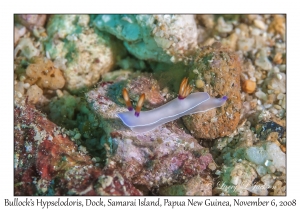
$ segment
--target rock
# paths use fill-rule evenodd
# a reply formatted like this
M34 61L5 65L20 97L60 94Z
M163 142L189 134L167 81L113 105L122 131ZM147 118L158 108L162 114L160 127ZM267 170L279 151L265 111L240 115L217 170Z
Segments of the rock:
M206 26L204 27L211 30L212 28L213 30L213 28L215 24L215 20L214 22L215 16L216 15L208 14L199 14L197 15L196 16L196 17L200 23L200 24Z
M267 173L267 168L265 166L259 165L256 167L256 173L257 171L258 175L262 177L263 176Z
M133 87L133 90L129 89L129 93L137 91L134 88L145 89L144 85L155 84L154 80L148 78L148 82L144 82L147 77L141 75L137 77L130 76L126 81L112 82L103 82L99 84L97 88L87 93L87 99L96 114L100 117L101 125L108 137L105 142L108 156L107 161L107 168L116 168L126 178L130 179L133 184L149 190L162 186L166 186L181 183L203 173L203 172L212 161L212 157L208 150L199 145L196 139L185 132L177 121L170 122L159 127L149 132L139 134L135 133L122 123L115 113L127 111L123 102L121 90L125 87ZM153 88L153 95L159 95L160 93L158 88ZM149 102L149 107L157 106L160 103L153 103ZM146 100L159 98L163 98L162 96L158 97L148 98L146 93ZM139 95L131 95L130 98L137 98ZM134 101L133 106L136 106Z
M197 48L197 29L194 15L106 15L99 15L94 19L94 24L99 30L108 32L114 35L119 39L123 41L128 51L135 56L140 59L154 61L164 62L168 63L180 61L184 59Z
M286 24L286 19L285 15L274 15L273 20L269 26L268 29L268 31L275 34L279 34L283 36L285 36L286 28L285 22Z
M268 190L265 185L260 184L256 184L258 185L251 186L247 188L247 190L255 194L256 195L264 196L268 195Z
M272 121L267 121L269 122L260 123L256 125L256 132L258 136L261 140L266 140L268 137L272 132L276 132L278 134L278 138L281 138L284 134L285 130L284 127Z
M253 144L256 140L252 130L250 128L250 123L245 123L238 127L236 131L231 135L233 137L224 137L219 139L215 141L213 147L211 148L211 152L215 161L218 165L222 165L220 171L215 173L220 177L216 180L219 180L217 185L214 185L214 194L223 195L249 195L249 189L251 190L254 185L253 181L257 178L257 174L256 170L260 170L261 175L263 173L263 169L257 168L255 164L247 160L246 161L247 152L246 154L247 149L252 148ZM267 169L265 169L266 174Z
M227 48L221 48L216 44L212 47L204 47L200 49L196 57L194 58L191 70L197 69L199 73L198 77L204 80L205 85L200 91L209 93L210 97L219 97L226 96L229 98L221 108L213 109L203 113L199 113L188 116L184 116L183 119L185 125L191 132L194 137L206 139L214 139L228 135L234 131L238 124L240 118L241 106L240 81L241 65L237 54L226 49Z
M263 165L265 162L267 158L267 154L264 149L263 147L250 147L246 149L246 157L249 161L254 163L258 165Z
M232 33L227 39L223 39L221 43L222 43L223 46L228 46L230 49L235 51L237 45L237 41L239 37L238 36L236 33Z
M37 48L34 41L31 39L27 37L22 37L24 38L20 38L18 43L15 48L14 51L15 58L18 56L16 55L27 57L25 58L30 59L35 56L39 56L40 54L40 49Z
M217 23L218 21L218 23L216 27L217 30L221 33L230 33L233 29L233 25L229 23L226 23L223 17L221 17L223 16L219 17Z
M60 128L50 121L41 113L32 106L23 101L15 105L14 114L15 118L14 123L14 137L15 141L14 154L14 190L15 196L26 195L57 195L55 196L67 195L141 195L141 192L134 187L127 179L123 177L115 170L110 170L104 171L94 165L90 157L78 151L76 146L60 129Z
M261 49L257 56L256 60L255 61L255 65L259 67L264 70L271 70L272 66L272 64L268 58L267 55L266 49L264 48L262 49Z
M74 92L78 91L85 88L88 88L97 83L101 75L112 69L116 59L115 46L114 41L107 35L102 34L89 27L89 15L53 15L49 20L47 27L47 32L49 37L45 45L46 50L59 68L62 70L66 79L66 88ZM119 55L122 56L122 49L119 47Z
M250 93L250 94L254 92L256 88L256 82L251 80L245 80L243 83L243 84L242 88L244 92L249 93Z
M255 94L256 97L264 102L267 100L267 94L265 94L260 88Z
M163 187L159 189L159 193L160 195L177 196L181 195L194 196L211 196L212 194L212 187L213 183L211 177L209 176L204 176L204 174L201 178L201 176L196 176L187 181L186 183L174 185Z
M254 21L254 25L258 28L262 30L265 30L266 28L266 27L265 23L261 20L259 19L255 19Z
M264 83L270 91L271 90L272 90L277 93L286 93L286 74L284 73L272 73L265 81Z
M24 81L30 84L30 85L35 84L41 88L44 89L50 89L54 90L63 88L65 84L65 80L62 73L60 69L57 68L56 69L51 60L46 59L42 57L34 57L31 59L32 63L27 67L26 71L27 79Z
M14 26L14 46L18 43L20 38L25 35L26 31L26 27L22 26L16 27L18 26Z
M42 102L44 97L43 96L43 90L36 85L33 85L29 87L26 94L28 97L28 101L34 104L40 103Z
M231 172L231 183L235 185L236 187L236 191L237 195L248 195L247 189L245 188L250 187L251 187L252 183L257 176L256 172L247 161L242 161L244 162L240 163L235 164L235 165ZM234 182L232 181L235 180Z
M247 148L246 151L246 156L245 156L249 161L254 163L257 165L264 165L268 167L271 166L275 167L275 169L284 173L286 173L286 165L285 163L286 157L285 153L281 151L280 147L275 143L267 141L260 143L263 145L259 146L259 145Z
M273 185L275 181L275 179L271 176L273 175L267 174L261 178L261 180L267 188L271 188Z
M253 38L240 38L237 42L237 46L238 50L240 50L244 52L247 52L253 49L255 41L255 39Z
M268 156L269 160L272 160L272 163L278 171L280 171L284 173L286 173L286 154L283 152L282 152L280 148L277 144L273 143L267 143L266 148L266 149Z
M282 64L283 62L283 57L282 53L278 52L277 52L273 58L273 62L276 64Z
M27 28L31 30L35 28L33 27L40 27L44 26L46 22L47 16L46 14L20 14L15 16L16 17L16 21L23 25Z
M274 191L273 195L276 196L286 196L286 185L282 184L284 183L279 180L278 180L274 183L273 187Z
M218 184L218 186L225 195L249 195L248 188L252 189L252 184L253 182L257 176L256 172L253 168L249 162L244 160L240 163L236 163L234 166L230 167L224 167L222 173L223 171L221 178L221 183Z
M278 145L272 142L264 140L258 140L251 127L251 123L247 122L241 124L233 134L229 137L224 137L216 140L210 150L217 165L221 165L221 172L217 170L215 174L220 177L217 185L214 185L213 194L226 195L249 195L249 191L257 195L269 195L272 191L272 186L276 178L284 181L286 176L285 155L280 149Z

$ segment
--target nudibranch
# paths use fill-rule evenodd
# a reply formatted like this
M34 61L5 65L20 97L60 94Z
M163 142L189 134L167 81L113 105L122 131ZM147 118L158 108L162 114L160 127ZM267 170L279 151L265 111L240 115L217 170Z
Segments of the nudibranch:
M163 124L177 119L185 115L195 114L195 113L208 111L208 110L222 106L226 102L227 98L226 96L219 98L214 98L210 97L208 93L204 92L198 92L190 94L192 87L188 83L188 79L184 78L181 83L179 91L178 97L167 103L159 107L152 110L146 111L141 111L142 106L145 98L145 94L142 94L139 99L135 110L133 110L129 97L127 90L123 88L123 96L127 107L129 111L120 113L117 113L117 115L122 121L128 127L135 132L140 133L150 131L158 126Z

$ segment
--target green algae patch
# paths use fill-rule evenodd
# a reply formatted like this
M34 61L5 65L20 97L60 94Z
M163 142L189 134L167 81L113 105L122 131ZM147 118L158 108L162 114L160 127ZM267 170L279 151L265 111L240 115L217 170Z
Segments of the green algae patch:
M184 186L185 185L173 185L166 188L162 188L160 191L161 196L162 195L175 196L182 196L186 195L186 190Z
M87 150L92 156L100 157L101 161L105 159L105 151L104 146L101 142L104 134L102 129L99 127L100 121L96 115L91 111L88 104L83 97L79 97L70 95L65 95L60 98L54 98L48 106L47 110L49 119L58 125L68 129L66 132L70 137L71 140L75 142L78 146L81 145L85 146Z

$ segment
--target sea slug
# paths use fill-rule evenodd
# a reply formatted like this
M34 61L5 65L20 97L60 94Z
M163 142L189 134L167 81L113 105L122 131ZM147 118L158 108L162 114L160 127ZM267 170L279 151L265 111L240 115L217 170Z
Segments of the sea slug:
M198 92L190 94L192 87L186 83L188 83L187 78L184 78L180 86L179 93L178 97L167 103L159 107L152 110L146 111L140 111L145 98L145 94L141 95L137 105L136 110L133 110L128 94L127 90L123 88L123 96L125 100L127 107L129 111L120 113L117 113L117 115L122 121L128 127L135 132L140 133L146 132L152 130L158 126L163 124L177 119L185 115L193 114L195 113L207 111L214 108L222 106L226 102L227 98L226 96L219 98L211 98L208 93L202 92Z

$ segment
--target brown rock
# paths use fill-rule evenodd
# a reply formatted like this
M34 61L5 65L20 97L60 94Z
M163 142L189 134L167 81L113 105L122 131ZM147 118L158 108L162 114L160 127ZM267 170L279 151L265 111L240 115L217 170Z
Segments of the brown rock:
M191 70L197 69L200 74L200 77L204 79L205 84L202 91L208 93L212 97L217 97L227 96L228 98L227 102L221 107L203 113L199 113L183 117L184 124L185 124L195 138L212 139L225 136L234 131L238 124L240 117L241 106L240 85L240 81L241 65L238 56L233 52L225 48L221 48L219 44L214 44L213 47L205 47L201 48L198 55L194 60Z
M15 159L14 172L14 196L27 195L119 195L141 195L141 192L134 187L127 179L122 177L116 170L108 170L104 171L94 165L90 157L78 151L76 146L66 135L61 133L60 128L50 121L41 113L32 106L27 104L23 101L15 105L14 114L15 119L14 122L14 155Z
M286 28L285 24L286 20L285 15L274 15L273 18L273 20L269 26L268 31L269 32L276 34L280 34L283 35L285 34Z
M64 87L65 83L65 79L61 70L55 67L52 61L44 58L42 57L33 57L32 59L32 63L28 66L26 70L26 74L28 77L25 81L32 85L33 84L37 84L40 88L45 89L50 89L54 90L59 89Z

